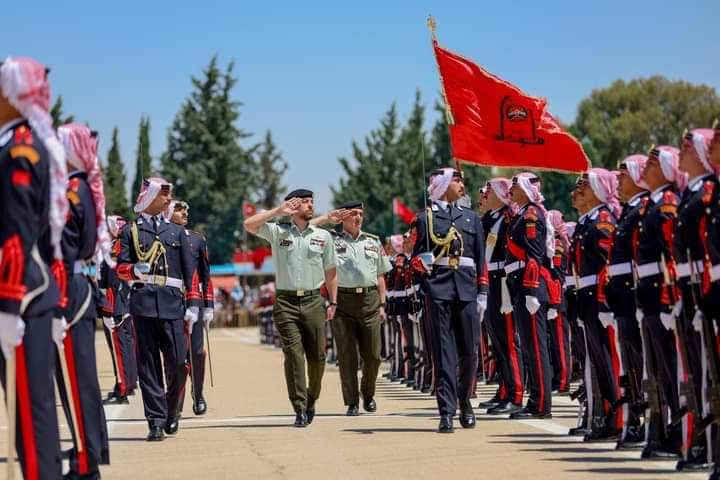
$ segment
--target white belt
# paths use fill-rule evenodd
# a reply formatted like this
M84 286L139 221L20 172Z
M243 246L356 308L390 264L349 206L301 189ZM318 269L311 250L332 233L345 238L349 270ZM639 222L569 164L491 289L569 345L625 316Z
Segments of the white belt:
M499 270L504 268L506 262L502 261L497 261L499 262L492 262L488 263L488 271L490 272Z
M610 277L628 274L632 274L632 268L630 262L625 262L623 263L613 264L609 265L608 273Z
M457 266L476 267L475 259L468 257L444 257L437 260L434 264L438 266Z
M682 263L677 264L676 269L678 278L683 278L691 276L691 274L698 274L704 272L704 265L702 261L697 260L691 263L690 262ZM691 271L691 264L692 268L695 271Z
M137 283L142 283L163 286L173 287L181 289L185 288L184 287L184 283L182 279L170 277L167 277L163 275L141 275L139 279L134 281Z
M418 292L420 287L419 285L415 285L411 287L403 290L394 290L386 292L386 298L404 298Z
M598 277L596 274L594 275L590 275L584 276L579 278L578 283L578 289L583 289L592 286L597 285Z
M565 276L565 281L566 287L568 287L577 288L577 284L576 281L575 276Z
M73 274L88 274L88 268L86 262L81 260L80 260L73 262Z
M520 269L525 267L525 262L523 261L516 261L511 263L504 266L504 269L507 274L514 272Z
M659 262L652 262L641 265L638 265L637 268L638 276L640 279L661 273L660 266Z
M720 280L720 264L718 264L712 266L710 272L711 281L715 281Z

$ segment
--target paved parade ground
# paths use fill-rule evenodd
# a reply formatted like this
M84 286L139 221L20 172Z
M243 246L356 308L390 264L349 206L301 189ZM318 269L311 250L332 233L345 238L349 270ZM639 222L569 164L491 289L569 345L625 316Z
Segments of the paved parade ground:
M145 443L147 430L139 394L127 405L106 408L111 444L111 466L102 467L103 479L133 479L306 478L310 479L451 478L552 478L603 479L706 478L706 474L673 474L674 462L640 461L638 451L617 452L610 443L582 444L578 438L566 436L567 428L575 425L577 406L566 397L555 400L552 420L532 420L514 421L480 414L475 430L463 430L456 421L456 434L442 435L435 433L438 420L434 398L383 379L378 380L378 413L349 418L344 416L337 367L327 367L315 422L306 429L292 428L294 418L286 395L280 350L258 344L257 329L212 329L212 347L215 387L205 390L209 408L205 417L194 417L188 399L178 434L160 443ZM99 331L96 341L101 385L104 394L113 386L112 367L104 338ZM477 402L491 398L496 386L479 385ZM6 453L6 420L0 418L0 452ZM69 447L69 432L64 424L61 433L64 449ZM5 476L4 458L0 478Z

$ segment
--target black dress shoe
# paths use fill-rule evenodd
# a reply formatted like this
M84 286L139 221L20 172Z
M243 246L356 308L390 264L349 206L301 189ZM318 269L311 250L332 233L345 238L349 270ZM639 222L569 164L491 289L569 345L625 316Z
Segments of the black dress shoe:
M314 407L312 408L308 408L306 411L307 424L309 425L312 423L315 416L316 411Z
M105 399L102 402L103 405L116 405L129 404L129 400L128 400L127 396L122 396L112 395L114 396L109 396Z
M71 471L63 476L63 480L99 480L101 477L98 471L90 473L85 474L81 474Z
M179 426L179 419L180 418L176 417L166 423L164 430L166 434L171 435L176 434L178 430Z
M438 433L454 433L453 423L453 419L452 415L448 414L443 414L440 416L440 420L438 428Z
M294 424L294 427L299 428L303 428L307 426L308 424L308 420L306 412L301 410L302 411L297 412Z
M627 431L624 438L622 438L617 442L616 447L617 450L632 449L642 448L645 442L644 434L644 430L642 426L628 426Z
M486 409L493 408L499 405L502 401L496 397L491 398L491 399L484 402L479 403L478 408L482 408Z
M514 404L510 402L504 402L499 404L495 407L487 410L486 414L493 415L507 415L512 414L518 412L522 410L522 406Z
M154 426L156 427L151 427L148 434L146 438L146 441L152 442L153 441L162 441L164 438L164 434L162 428L158 426Z
M377 408L376 401L372 398L368 398L370 399L364 399L363 402L363 407L365 411L372 413L376 412Z
M676 452L663 449L659 445L655 444L646 446L641 453L641 459L655 459L670 460L679 458L680 455Z
M476 424L476 418L472 407L469 403L464 406L461 409L459 420L463 428L470 429L475 428Z
M346 416L359 416L359 407L356 405L349 405L346 414Z
M207 409L207 404L204 398L200 397L197 401L197 402L193 404L193 411L195 415L203 415L206 413Z
M589 434L591 430L584 426L579 426L581 427L574 427L569 429L568 434L570 436L580 436L584 437L585 435Z
M526 407L510 415L509 419L551 419L553 415L549 412L537 412Z

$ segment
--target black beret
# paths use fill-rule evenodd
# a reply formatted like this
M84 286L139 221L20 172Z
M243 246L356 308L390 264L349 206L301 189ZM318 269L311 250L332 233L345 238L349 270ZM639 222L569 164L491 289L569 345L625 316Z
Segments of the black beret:
M296 189L287 194L285 198L283 199L286 201L295 198L309 198L313 197L313 192L309 190L305 189Z
M364 207L363 202L358 200L350 200L352 201L347 201L343 203L338 206L338 209L363 209Z

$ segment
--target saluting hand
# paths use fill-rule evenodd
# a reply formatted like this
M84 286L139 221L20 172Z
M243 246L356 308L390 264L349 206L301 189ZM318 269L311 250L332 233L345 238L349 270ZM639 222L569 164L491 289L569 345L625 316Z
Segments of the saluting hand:
M341 223L344 219L349 217L351 215L351 211L347 209L338 209L332 211L328 213L328 218L332 223L336 224Z
M301 202L300 198L293 198L286 201L278 207L278 213L282 216L290 216L297 212L299 209Z

